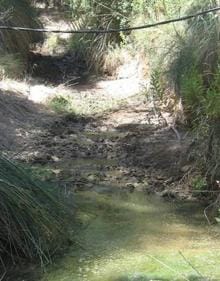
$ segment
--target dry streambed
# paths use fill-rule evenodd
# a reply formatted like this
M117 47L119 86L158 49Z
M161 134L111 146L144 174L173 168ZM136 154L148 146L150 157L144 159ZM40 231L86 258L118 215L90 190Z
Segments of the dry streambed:
M21 275L12 276L7 280L38 280L47 281L54 280L105 281L190 280L219 280L203 277L208 276L219 278L218 264L219 260L219 235L217 226L208 227L203 216L203 207L191 202L189 205L164 201L146 193L157 193L172 199L178 197L192 200L191 191L182 188L181 180L189 167L186 157L192 140L182 130L178 130L180 139L155 110L154 105L146 99L144 94L129 95L125 100L125 93L115 98L105 89L90 84L70 89L64 89L62 97L70 99L78 109L82 109L84 114L75 111L57 112L51 110L46 100L39 103L34 102L28 94L24 95L22 88L9 86L0 92L1 114L0 130L1 134L0 143L3 151L11 158L32 166L36 173L43 179L57 183L68 193L74 191L74 199L77 204L77 217L81 223L79 242L82 247L71 246L62 258L56 259L54 263L40 279L35 267L27 269L27 275L23 270ZM54 88L56 96L60 87ZM196 271L186 260L196 266ZM39 93L44 96L43 87Z
M2 108L2 115L6 116L4 123L0 123L0 129L7 137L3 139L11 140L8 145L2 142L10 156L33 165L41 176L46 179L59 182L63 185L76 189L90 189L99 187L107 192L113 189L144 190L150 192L163 192L164 196L174 197L178 196L190 198L188 191L179 189L179 182L185 171L181 166L186 166L186 153L191 142L190 138L185 138L184 132L179 131L182 140L179 140L173 130L168 127L164 119L156 113L153 104L149 102L144 94L137 94L138 88L131 90L124 80L106 81L74 87L74 88L38 86L29 85L30 90L28 95L28 87L17 83L16 86L10 83L1 85L3 91L1 95L2 101L10 99L10 105ZM59 95L70 98L72 103L78 111L66 113L58 113L48 110L47 100ZM18 90L20 86L20 93L13 94L14 88ZM38 90L33 96L33 89ZM111 82L113 87L110 95ZM22 93L26 93L25 97Z

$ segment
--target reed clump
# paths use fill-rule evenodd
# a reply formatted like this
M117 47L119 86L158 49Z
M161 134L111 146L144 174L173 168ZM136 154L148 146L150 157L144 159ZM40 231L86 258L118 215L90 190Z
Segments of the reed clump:
M0 262L5 263L10 260L16 263L19 259L24 258L28 260L38 260L42 264L49 263L51 257L63 244L67 237L67 208L64 204L61 194L58 189L33 178L30 174L18 164L16 164L2 156L0 156L0 241Z

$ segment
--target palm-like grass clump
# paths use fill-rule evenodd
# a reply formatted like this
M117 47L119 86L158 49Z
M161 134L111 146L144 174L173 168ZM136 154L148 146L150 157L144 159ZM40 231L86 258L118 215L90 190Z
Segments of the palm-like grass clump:
M0 156L0 243L0 258L3 262L6 257L15 261L19 258L27 258L30 260L36 258L42 262L49 262L51 254L57 249L66 236L65 219L66 214L64 205L60 202L59 193L56 189L41 183L33 179L25 170L4 157Z

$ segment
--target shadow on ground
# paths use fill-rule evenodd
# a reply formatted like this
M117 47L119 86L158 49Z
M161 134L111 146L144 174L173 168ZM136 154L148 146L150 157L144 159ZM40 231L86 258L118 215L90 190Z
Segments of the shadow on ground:
M33 52L29 54L29 69L28 71L32 78L36 79L41 82L45 84L51 84L57 86L62 84L69 87L86 81L87 77L87 66L85 61L81 58L79 54L75 53L68 53L61 55L44 55L37 53Z
M39 106L33 103L19 93L15 93L6 91L0 91L0 107L1 105L0 114L0 148L8 150L14 150L15 152L23 146L31 134L38 130L45 129L49 120L53 117L43 106Z

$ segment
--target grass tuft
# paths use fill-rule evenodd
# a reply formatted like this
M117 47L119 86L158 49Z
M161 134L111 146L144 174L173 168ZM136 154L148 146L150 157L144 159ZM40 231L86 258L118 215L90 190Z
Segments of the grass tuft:
M50 258L62 244L66 238L66 224L65 219L67 216L67 212L61 199L61 196L57 190L31 177L28 172L21 167L0 155L0 211L1 215L0 220L0 260L5 262L9 259L16 263L21 258L26 258L29 260L38 259L42 264L50 262Z

